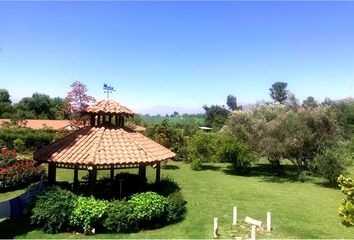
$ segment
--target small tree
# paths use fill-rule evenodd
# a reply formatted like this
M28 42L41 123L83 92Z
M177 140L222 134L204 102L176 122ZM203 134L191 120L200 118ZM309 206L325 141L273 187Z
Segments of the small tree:
M205 123L207 126L219 128L223 126L225 123L230 111L228 110L223 106L215 105L211 105L213 106L209 107L206 105L203 106L203 107L205 111Z
M87 90L88 92L87 86L78 81L77 81L70 85L71 89L68 93L66 100L69 102L69 106L64 109L64 112L68 112L71 113L72 117L71 119L73 124L80 128L81 124L86 125L86 123L87 119L82 116L83 111L84 111L89 104L95 102L95 98L91 96L87 95Z
M4 89L0 89L0 102L4 102L11 103L9 91L8 93L8 90Z
M315 108L319 105L318 104L314 98L315 97L310 96L305 99L307 100L304 100L302 105L306 108Z
M276 102L281 103L279 104L284 104L284 103L287 99L288 93L286 89L287 85L287 83L283 82L277 82L271 85L273 86L269 89L270 91L270 95L272 99Z
M351 154L346 150L342 148L338 148L334 147L335 148L330 148L326 150L325 150L323 154L319 154L315 159L315 163L317 168L317 172L322 176L328 180L330 184L334 185L337 181L337 179L341 174L345 174L347 170L347 167L351 165L353 159L352 158Z
M227 98L227 106L228 106L230 110L235 111L233 110L237 110L240 108L237 105L237 99L236 97L232 95L228 95Z

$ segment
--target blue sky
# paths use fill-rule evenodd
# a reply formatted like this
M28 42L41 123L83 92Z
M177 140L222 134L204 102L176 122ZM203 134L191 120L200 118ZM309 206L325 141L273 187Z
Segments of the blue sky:
M157 112L163 109L186 111L200 111L203 104L224 104L227 94L234 94L240 103L254 103L258 100L270 100L268 88L276 81L287 81L289 90L302 100L310 95L321 101L325 97L336 99L352 96L354 81L354 2L82 2L0 2L0 79L0 88L7 88L15 101L34 92L46 93L53 97L58 96L65 97L71 83L78 80L86 84L90 94L99 99L105 98L102 88L103 83L109 83L118 90L111 97L139 112Z

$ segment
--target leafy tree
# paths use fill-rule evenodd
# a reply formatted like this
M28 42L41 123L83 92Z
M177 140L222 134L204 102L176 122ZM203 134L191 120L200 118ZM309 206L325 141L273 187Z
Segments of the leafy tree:
M323 153L316 156L315 161L317 172L322 176L327 179L330 184L335 185L339 176L347 173L347 167L351 165L353 159L350 153L346 149L339 147L327 148Z
M302 105L306 108L315 108L319 105L318 104L314 98L315 97L309 96L304 100Z
M26 97L21 99L16 106L16 108L23 111L32 112L35 116L39 117L41 114L42 118L46 118L53 119L53 117L50 111L51 105L50 101L50 97L47 95L39 93L35 93L30 97Z
M271 85L273 86L269 89L270 91L270 95L271 97L274 101L279 103L282 104L287 100L288 94L287 89L286 91L287 83L283 82L277 82Z
M10 118L9 116L15 113L16 112L15 108L10 104L12 103L6 102L0 102L0 117L3 118Z
M213 106L209 107L206 105L203 106L203 107L206 113L205 114L206 118L205 119L205 124L210 127L214 127L218 128L222 127L225 123L230 111L228 110L223 106L215 105L211 105Z
M218 136L219 138L217 142L216 151L216 155L219 161L223 162L227 162L231 163L234 169L239 172L244 172L251 164L256 159L252 151L248 145L239 139L234 135L229 132Z
M71 89L68 93L66 99L69 103L72 110L81 113L84 111L89 104L95 102L95 101L94 97L87 95L87 90L88 92L87 86L78 81L77 81L70 85Z
M240 109L237 105L237 99L236 97L232 95L228 95L227 98L227 105L232 111Z
M71 114L72 119L72 123L78 127L79 127L83 124L84 126L88 120L88 119L82 116L83 111L84 111L89 104L95 102L95 98L91 96L88 95L87 92L88 91L87 86L78 81L77 81L70 85L71 89L68 93L66 99L69 104L65 110L63 111L67 114Z
M8 93L8 90L4 89L0 89L0 103L5 103L3 102L10 103L11 103L9 91Z

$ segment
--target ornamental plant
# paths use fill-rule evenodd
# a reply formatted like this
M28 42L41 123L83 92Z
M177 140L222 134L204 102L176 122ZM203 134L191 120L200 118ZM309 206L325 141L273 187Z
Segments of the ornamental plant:
M133 206L134 215L141 226L148 224L148 225L157 223L164 219L167 213L167 207L168 203L168 199L154 192L145 192L143 193L134 194L128 202Z
M36 199L34 208L32 209L32 213L31 220L33 224L38 224L42 226L44 231L50 233L56 233L61 231L65 231L69 229L69 218L71 214L74 209L76 201L76 195L71 192L67 190L62 189L58 187L55 187L50 189L41 195Z
M28 185L31 183L41 180L45 175L45 170L43 165L35 166L35 162L32 160L16 160L14 164L6 167L0 168L0 189L11 188L15 188Z
M346 199L343 199L341 204L339 207L339 214L342 218L342 223L345 225L350 226L354 226L354 182L351 178L347 178L342 175L340 176L339 176L337 181L338 181L342 193L346 195Z
M85 231L85 232L90 230L98 225L102 219L102 218L106 211L109 202L102 200L98 200L92 197L85 197L79 196L76 201L75 207L70 216L70 224L76 227Z

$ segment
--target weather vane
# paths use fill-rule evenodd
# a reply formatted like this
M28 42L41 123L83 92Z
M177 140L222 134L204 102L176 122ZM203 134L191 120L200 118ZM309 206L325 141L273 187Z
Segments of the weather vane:
M113 88L115 87L109 86L107 86L109 85L105 83L103 86L104 92L105 93L107 93L107 97L109 100L109 94L113 92L113 91L117 91Z

